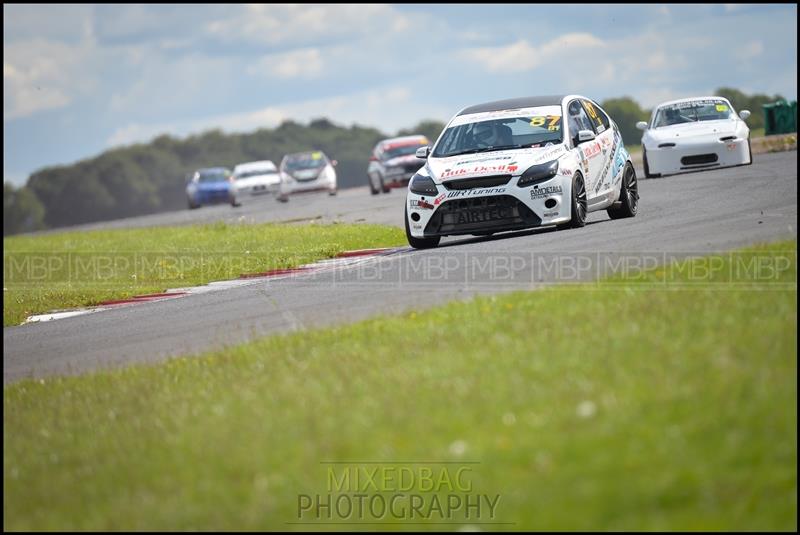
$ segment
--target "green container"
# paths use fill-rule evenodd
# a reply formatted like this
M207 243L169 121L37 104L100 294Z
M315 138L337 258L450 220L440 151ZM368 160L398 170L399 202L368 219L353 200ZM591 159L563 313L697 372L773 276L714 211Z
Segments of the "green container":
M774 103L761 105L764 111L765 121L765 135L783 134L797 131L797 101L790 102L784 101L779 101Z

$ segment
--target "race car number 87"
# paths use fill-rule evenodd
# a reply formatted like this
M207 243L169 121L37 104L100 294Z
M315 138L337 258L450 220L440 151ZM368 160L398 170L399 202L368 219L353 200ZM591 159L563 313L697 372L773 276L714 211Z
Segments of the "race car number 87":
M543 127L547 122L547 129L550 131L560 130L560 126L561 116L537 116L530 119L530 125L536 127Z

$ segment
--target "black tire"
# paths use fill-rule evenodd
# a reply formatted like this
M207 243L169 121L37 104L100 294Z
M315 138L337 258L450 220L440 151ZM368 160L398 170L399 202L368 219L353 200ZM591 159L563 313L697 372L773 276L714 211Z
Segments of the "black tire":
M241 207L241 202L237 201L235 197L230 199L230 203L231 207L238 208L236 207Z
M751 147L751 142L749 136L748 139L748 151L750 158L750 162L746 165L752 165L753 161L753 155Z
M191 199L188 199L188 207L190 210L197 209L199 206L199 204L194 204Z
M408 220L407 208L404 213L405 228L407 239L410 246L416 249L423 249L434 248L438 246L441 238L440 237L422 238L416 238L411 235Z
M338 189L333 189L335 190L329 190L328 194L330 195L328 196L336 196L338 192Z
M611 219L617 219L630 217L634 217L638 211L638 203L639 199L638 184L634 167L628 161L623 172L622 183L620 191L619 205L608 209L607 212Z
M573 177L571 191L571 218L569 222L557 226L559 229L578 228L585 226L586 216L587 218L588 203L584 180L580 173L576 173Z
M380 192L380 190L374 186L372 177L368 175L368 182L370 190L371 195L378 195Z
M276 200L279 202L284 203L288 203L289 199L288 196L279 194L279 195L276 196Z
M661 177L661 174L654 174L650 173L649 167L646 155L646 151L643 146L643 163L644 173L646 178L657 178Z
M391 193L391 188L385 184L382 175L380 178L380 183L381 191L385 194Z

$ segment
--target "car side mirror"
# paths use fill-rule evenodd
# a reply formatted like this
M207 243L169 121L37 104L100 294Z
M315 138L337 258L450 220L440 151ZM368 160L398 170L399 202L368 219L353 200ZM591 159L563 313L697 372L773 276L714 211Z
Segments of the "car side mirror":
M331 163L333 167L334 165L334 167L338 165L338 160L332 160Z
M374 161L378 161L378 158L374 155L369 158L369 161L373 162Z
M417 149L415 154L417 158L422 159L427 159L430 153L430 148L429 146L425 146Z
M590 130L580 130L577 135L578 143L581 143L589 141L594 140L596 137L595 133Z
M739 115L742 120L746 120L747 119L750 117L751 113L749 110L741 110L739 113Z
M636 128L640 130L646 130L648 126L647 122L643 121L640 121L636 123Z

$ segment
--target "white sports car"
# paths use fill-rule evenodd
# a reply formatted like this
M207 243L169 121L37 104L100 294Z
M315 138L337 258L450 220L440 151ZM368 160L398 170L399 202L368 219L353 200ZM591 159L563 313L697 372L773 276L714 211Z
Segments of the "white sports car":
M709 96L689 98L662 103L653 110L650 124L640 120L636 126L644 132L642 139L644 173L649 178L664 175L708 169L752 164L748 126L744 122L750 115L749 110L742 110L737 116L729 101L723 97Z
M279 192L275 199L281 202L287 202L291 194L319 191L326 191L331 195L336 195L338 190L336 172L334 168L338 162L330 159L321 151L316 150L285 155L280 165L280 172L281 180Z
M255 195L267 193L274 193L278 191L281 180L277 168L273 162L269 160L258 161L245 163L236 165L233 172L233 180L231 188L231 205L238 206L242 197L246 194Z
M587 98L577 95L510 99L467 107L451 119L433 147L423 147L417 150L418 158L427 158L426 164L412 177L408 188L405 224L408 241L415 248L436 247L443 235L489 235L497 232L552 225L564 228L584 226L588 212L605 209L612 219L636 216L639 196L635 171L616 125L599 105Z

